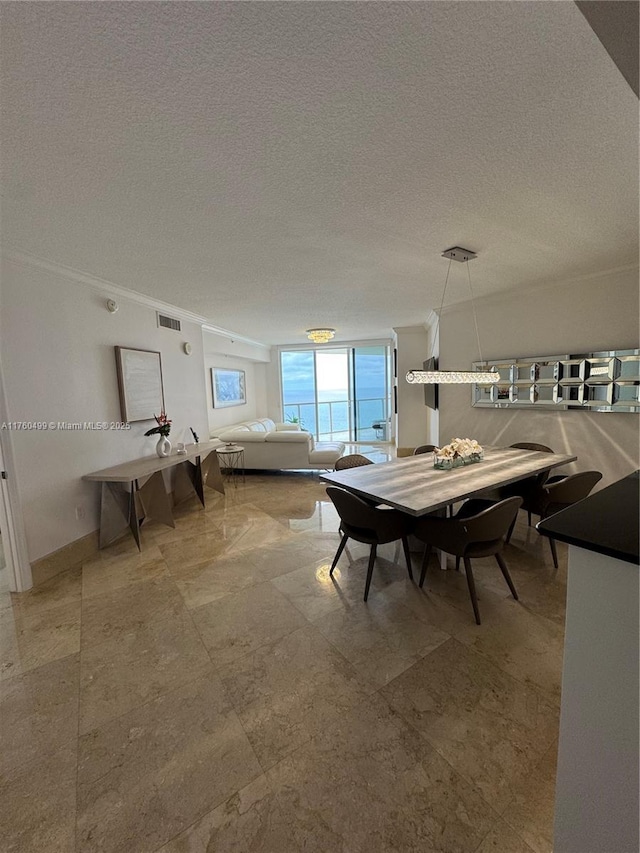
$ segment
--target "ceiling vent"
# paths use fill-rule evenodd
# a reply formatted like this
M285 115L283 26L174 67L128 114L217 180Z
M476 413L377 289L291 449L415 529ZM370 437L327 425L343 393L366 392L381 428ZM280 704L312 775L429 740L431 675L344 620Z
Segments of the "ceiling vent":
M164 315L160 313L157 313L158 326L166 328L177 331L181 331L181 324L180 320Z

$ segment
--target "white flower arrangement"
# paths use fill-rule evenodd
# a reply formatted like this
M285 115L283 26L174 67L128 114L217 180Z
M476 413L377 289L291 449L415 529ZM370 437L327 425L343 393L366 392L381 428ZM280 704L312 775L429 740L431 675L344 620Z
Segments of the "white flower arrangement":
M434 464L438 467L445 467L447 468L479 461L483 459L483 449L475 439L463 438L453 438L450 443L440 448L436 448L434 452L435 458Z

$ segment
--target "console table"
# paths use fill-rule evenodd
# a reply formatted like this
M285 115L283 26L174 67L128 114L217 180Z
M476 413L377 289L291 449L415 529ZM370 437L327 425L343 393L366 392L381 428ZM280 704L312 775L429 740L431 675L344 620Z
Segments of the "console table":
M214 451L222 445L219 440L213 440L187 446L185 454L172 453L169 457L149 456L84 475L82 479L102 483L99 548L103 548L117 538L129 527L140 550L140 525L143 520L152 519L174 527L172 495L167 493L162 471L175 468L175 482L173 492L176 504L194 491L204 507L204 483L223 494L224 488L217 455ZM140 486L141 479L146 481Z

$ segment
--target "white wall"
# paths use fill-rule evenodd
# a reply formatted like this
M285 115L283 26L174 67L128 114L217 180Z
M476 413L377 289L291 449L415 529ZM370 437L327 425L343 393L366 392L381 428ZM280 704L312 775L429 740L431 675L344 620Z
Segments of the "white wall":
M484 359L493 359L574 353L638 347L638 268L611 272L578 281L557 283L524 292L512 292L475 300ZM530 410L472 408L470 386L440 386L440 437L443 442L454 436L470 436L485 444L508 445L516 441L536 441L549 445L557 452L573 453L579 458L567 471L596 469L604 473L601 487L617 480L639 467L640 417L633 413L602 413L579 411L536 411ZM442 369L468 368L478 357L471 303L463 303L445 310L440 325L440 362Z
M396 446L403 449L412 448L424 443L437 443L437 437L432 436L433 430L430 414L431 410L425 406L424 385L408 384L405 379L406 373L412 369L422 369L423 363L431 355L430 336L425 326L395 328L397 356L397 391Z
M207 436L207 420L202 335L200 324L182 321L182 332L158 328L154 308L118 297L120 308L116 314L109 314L104 303L111 294L32 265L5 259L3 263L0 296L0 348L8 413L11 421L52 422L112 422L121 420L114 350L115 344L161 351L166 412L173 421L171 441L190 441L189 425L202 436ZM81 475L154 452L156 438L142 435L154 422L134 423L129 431L89 431L35 430L11 432L10 439L22 504L29 560L33 561L98 528L99 486L81 481ZM187 340L193 347L192 356L185 355L181 346ZM76 507L80 507L85 518L76 519Z
M276 422L282 422L284 418L283 411L281 389L280 364L280 350L274 346L271 362L265 366L266 398L268 416Z
M268 416L267 393L267 363L271 357L270 347L258 344L251 344L204 330L203 334L204 348L205 384L209 434L213 436L223 428L234 423ZM212 383L211 369L214 367L243 370L245 374L246 396L247 402L243 405L217 409L213 408Z

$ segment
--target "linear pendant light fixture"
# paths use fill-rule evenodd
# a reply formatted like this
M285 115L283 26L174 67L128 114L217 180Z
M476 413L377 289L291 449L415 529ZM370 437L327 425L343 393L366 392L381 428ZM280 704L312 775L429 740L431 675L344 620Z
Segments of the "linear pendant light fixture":
M315 343L326 343L334 337L335 333L335 329L327 328L315 328L306 330L307 338Z
M499 372L495 370L488 371L470 371L410 370L406 375L406 382L413 384L492 384L498 382L500 377ZM432 357L435 346L436 333L443 307L452 261L467 263L477 257L476 253L460 247L454 247L443 252L442 257L449 258L449 265L447 270L441 303L434 331L432 349ZM468 279L480 362L483 362L480 344L476 312L469 269L467 264Z

